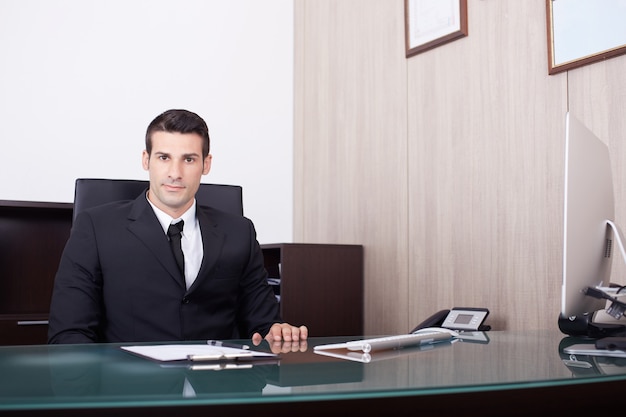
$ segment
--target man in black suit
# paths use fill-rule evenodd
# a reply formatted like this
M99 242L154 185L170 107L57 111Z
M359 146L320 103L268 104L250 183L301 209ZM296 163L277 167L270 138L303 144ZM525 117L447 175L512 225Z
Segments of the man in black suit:
M185 110L169 110L158 116L150 124L146 133L146 147L142 155L143 168L149 172L150 188L132 201L115 202L87 210L77 216L57 271L51 303L48 343L135 342L249 338L257 345L265 338L269 342L295 342L307 340L308 330L305 326L294 326L282 321L274 294L267 283L262 254L252 222L246 218L196 204L195 196L202 176L210 172L212 156L209 152L210 139L206 122L196 114ZM167 233L171 224L182 227L182 265L178 265Z

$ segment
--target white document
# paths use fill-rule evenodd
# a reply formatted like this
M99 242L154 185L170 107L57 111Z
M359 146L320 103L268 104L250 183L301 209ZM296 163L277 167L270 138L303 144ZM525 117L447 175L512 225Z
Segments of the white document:
M208 361L231 360L250 360L276 357L276 354L245 349L241 349L221 346L219 347L206 344L170 344L168 345L150 345L122 346L121 349L143 357L163 362L172 361Z

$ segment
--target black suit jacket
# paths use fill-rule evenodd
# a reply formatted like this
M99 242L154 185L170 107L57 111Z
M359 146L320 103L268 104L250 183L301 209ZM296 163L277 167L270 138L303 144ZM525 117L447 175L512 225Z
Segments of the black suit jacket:
M55 281L51 303L48 338L51 343L174 341L250 337L255 331L265 335L274 322L281 322L278 304L266 280L267 274L253 224L249 219L203 206L196 206L202 236L204 255L198 277L188 291L175 262L167 237L143 193L134 201L116 202L86 210L77 217L62 256Z

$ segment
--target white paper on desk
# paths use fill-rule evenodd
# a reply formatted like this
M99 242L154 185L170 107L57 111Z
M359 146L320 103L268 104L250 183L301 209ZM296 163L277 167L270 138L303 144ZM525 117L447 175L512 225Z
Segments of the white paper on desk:
M210 358L216 360L225 360L248 359L275 357L275 354L263 352L226 347L211 346L206 344L171 344L169 345L152 345L122 346L121 349L147 358L163 362L170 361L184 361L188 360L190 356L200 356Z

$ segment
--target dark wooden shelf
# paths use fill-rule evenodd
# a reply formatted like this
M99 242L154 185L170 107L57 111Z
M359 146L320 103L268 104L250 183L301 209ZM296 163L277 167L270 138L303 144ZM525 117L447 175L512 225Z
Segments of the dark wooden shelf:
M46 343L48 311L54 278L60 258L71 229L73 204L69 203L56 203L0 200L0 344L35 344Z
M281 313L284 320L294 325L306 325L311 336L363 335L363 247L358 245L290 243L261 245L269 278L280 278L280 295Z

